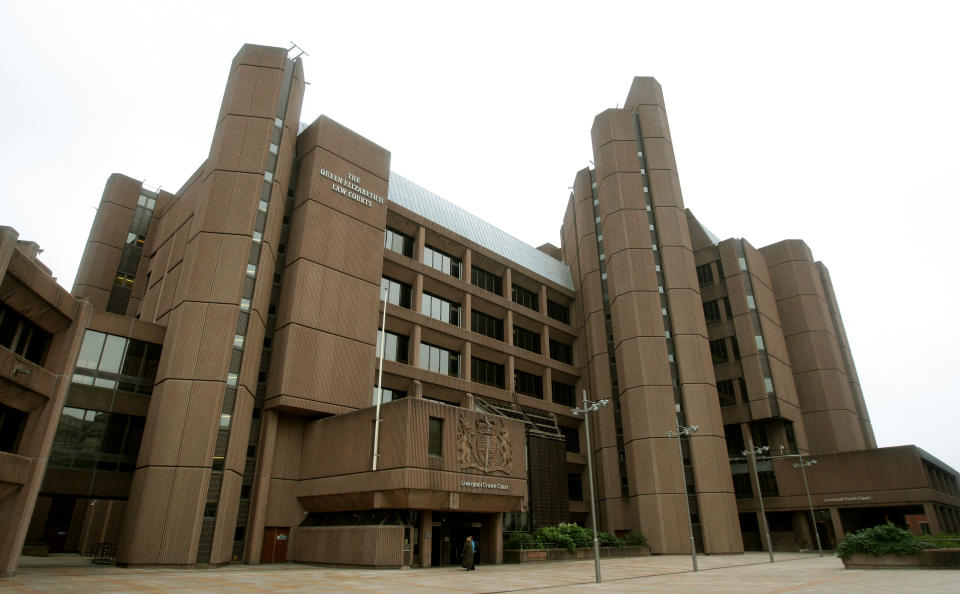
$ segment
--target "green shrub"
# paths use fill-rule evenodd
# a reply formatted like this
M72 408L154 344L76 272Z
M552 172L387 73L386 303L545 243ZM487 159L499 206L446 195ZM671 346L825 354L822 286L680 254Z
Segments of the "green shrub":
M622 546L624 545L623 541L614 535L610 533L606 532L598 532L597 536L598 540L600 546Z
M514 550L515 549L524 549L535 548L537 547L531 546L537 542L535 538L531 533L523 532L513 532L504 542L504 549Z
M644 534L638 531L631 531L621 539L627 546L647 546L647 540Z
M847 533L845 542L839 544L836 548L837 556L845 560L855 553L863 553L875 556L888 554L903 555L920 555L924 549L923 542L907 530L899 528L889 523L861 530L854 534Z
M926 549L946 548L953 548L960 547L960 534L941 533L936 535L926 534L916 536Z

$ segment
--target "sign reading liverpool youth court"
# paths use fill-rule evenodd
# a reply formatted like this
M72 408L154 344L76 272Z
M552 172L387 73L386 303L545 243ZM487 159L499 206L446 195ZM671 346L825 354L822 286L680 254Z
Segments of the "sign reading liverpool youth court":
M332 180L331 189L368 207L372 207L374 201L381 203L385 202L382 197L360 186L360 178L348 172L346 179L325 169L321 168L319 174Z

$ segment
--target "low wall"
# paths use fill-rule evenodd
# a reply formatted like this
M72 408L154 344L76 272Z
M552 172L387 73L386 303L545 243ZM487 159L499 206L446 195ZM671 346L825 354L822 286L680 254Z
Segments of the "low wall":
M843 561L846 569L900 569L914 567L928 569L934 568L953 569L960 569L960 549L933 549L924 551L920 556L911 556L887 555L877 556L861 553L856 553Z
M503 563L518 563L586 559L592 559L594 555L593 548L585 548L572 551L565 549L543 549L503 550ZM650 556L649 547L645 546L626 546L622 547L600 547L600 558L612 558L642 556Z
M303 527L297 528L289 560L298 562L337 565L399 568L405 563L403 548L404 526L337 526Z

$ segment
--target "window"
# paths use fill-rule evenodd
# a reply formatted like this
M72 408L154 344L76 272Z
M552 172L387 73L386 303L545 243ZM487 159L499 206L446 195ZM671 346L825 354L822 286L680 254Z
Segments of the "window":
M582 478L580 474L576 473L568 473L568 496L571 501L583 501L583 497Z
M428 453L429 457L442 457L443 418L429 417L429 424Z
M387 403L396 400L402 399L407 397L407 393L406 391L390 389L385 387L382 391L382 403ZM372 404L377 405L379 391L378 386L374 385L373 390Z
M408 257L413 257L413 238L400 232L388 227L385 231L385 248Z
M475 332L498 340L503 341L504 335L503 321L497 318L485 314L476 310L471 310L471 329Z
M714 340L709 343L713 363L716 364L728 361L728 356L726 346L724 339L720 339L718 340Z
M749 399L746 382L743 377L738 378L738 382L740 397L741 402L746 403L750 400Z
M537 293L514 284L512 287L512 300L517 303L534 311L539 311L539 297Z
M571 407L575 406L575 390L573 386L563 383L555 381L552 381L551 385L552 389L553 403Z
M419 364L421 368L431 371L455 377L459 377L460 353L452 351L433 345L426 343L421 343L420 350L420 359Z
M29 413L27 413L0 403L0 451L12 452L15 453L19 445L21 434Z
M424 246L423 263L430 267L450 275L456 278L461 278L461 260L431 246Z
M456 326L460 326L460 305L428 293L424 292L422 296L421 313L430 317Z
M580 453L579 432L577 428L573 427L559 426L560 433L564 436L566 451L573 453Z
M566 324L570 324L570 317L569 308L551 300L547 300L547 313L548 317L557 320Z
M514 326L513 335L514 341L514 345L518 347L538 354L541 353L541 345L540 334L535 332L530 331L518 326Z
M504 366L496 363L475 357L471 357L471 377L472 381L502 389L505 389L505 379Z
M143 417L70 407L63 407L50 455L49 464L54 467L127 472L133 472L142 437L145 421Z
M717 390L719 398L720 407L735 405L737 402L734 387L734 382L731 380L723 380L717 382Z
M72 380L73 383L91 385L99 387L149 395L152 391L161 353L161 345L111 335L91 330L86 330Z
M721 321L721 317L719 304L717 300L703 302L703 308L705 319L707 324L716 323Z
M731 338L732 355L735 360L740 360L741 356L740 352L737 338L735 336Z
M7 348L30 361L39 365L43 364L49 343L53 336L8 306L0 303L0 345Z
M384 347L384 359L401 363L408 363L409 338L404 336L389 332L386 332L386 343ZM379 357L381 350L381 343L383 335L383 331L378 331L376 356Z
M473 266L471 273L471 280L472 284L492 293L502 296L502 278L487 271Z
M522 394L542 399L543 395L542 377L519 370L515 370L514 383L514 389L516 393Z
M382 300L385 289L387 292L387 299L388 303L409 309L411 305L412 286L408 285L388 277L382 277L381 281L380 296Z
M715 283L711 262L697 267L696 270L699 286L701 287Z
M550 353L550 358L562 362L569 364L573 363L572 347L564 343L552 339L549 341Z

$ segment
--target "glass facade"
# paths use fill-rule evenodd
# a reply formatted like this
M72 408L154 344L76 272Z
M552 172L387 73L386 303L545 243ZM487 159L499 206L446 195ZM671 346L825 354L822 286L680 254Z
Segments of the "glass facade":
M49 460L49 467L104 471L133 472L143 433L145 421L144 417L64 406L54 439Z
M73 384L91 385L97 387L147 395L152 393L162 347L160 345L103 333L87 329L81 348L72 380Z
M389 227L385 231L385 248L408 257L413 258L413 238Z
M430 267L457 278L461 278L461 261L457 258L430 246L424 246L423 263Z
M422 296L421 307L421 313L432 318L457 326L460 326L460 305L446 300L437 296L424 292Z
M425 343L421 343L420 348L420 359L419 364L421 368L450 376L459 377L460 357L460 353L448 350L441 347Z

